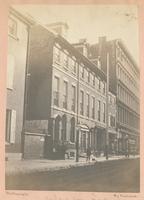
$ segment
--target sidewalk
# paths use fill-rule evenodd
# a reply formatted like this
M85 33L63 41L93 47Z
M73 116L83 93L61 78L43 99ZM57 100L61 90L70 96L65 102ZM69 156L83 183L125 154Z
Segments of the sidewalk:
M63 169L67 169L73 167L83 166L92 165L96 163L97 162L107 162L112 160L125 159L132 159L140 157L138 156L131 156L128 158L127 158L124 156L112 156L114 157L109 157L109 158L107 161L105 157L100 157L95 160L97 161L92 161L88 162L87 163L85 158L80 158L78 163L74 160L67 159L65 160L48 160L44 159L38 160L14 160L6 161L6 166L5 164L6 171L6 175L12 175L29 173L36 172L53 171Z

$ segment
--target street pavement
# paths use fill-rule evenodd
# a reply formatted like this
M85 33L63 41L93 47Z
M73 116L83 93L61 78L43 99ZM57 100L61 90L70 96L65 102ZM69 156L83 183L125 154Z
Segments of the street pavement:
M86 164L81 162L81 166L79 162L79 166L75 165L70 167L70 165L66 165L62 168L57 168L60 170L50 170L49 171L50 167L38 171L34 170L30 173L16 174L6 175L6 190L23 190L58 191L71 191L104 192L132 192L136 193L140 191L140 159L131 157L129 158L124 158L110 159L107 161L102 160L94 163L91 162ZM48 163L53 163L54 168L54 162L56 166L59 161L47 161L47 166L48 164L50 166ZM62 166L62 161L60 161L61 165L58 166ZM67 161L63 161L63 163Z
M86 159L84 158L79 158L79 162L76 162L75 159L57 160L49 160L45 159L35 160L26 159L22 160L12 160L6 161L5 167L6 171L6 174L9 175L23 174L35 172L49 171L53 171L63 169L80 166L92 165L96 162L105 162L107 161L105 157L99 157L94 161L86 162ZM112 156L110 157L109 157L108 161L113 160L122 159L126 159L125 156ZM130 156L129 159L132 159L137 157Z

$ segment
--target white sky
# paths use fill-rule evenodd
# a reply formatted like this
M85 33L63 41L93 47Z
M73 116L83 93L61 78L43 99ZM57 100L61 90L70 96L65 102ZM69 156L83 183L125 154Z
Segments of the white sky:
M19 6L13 6L20 11L30 15L43 24L46 24L54 22L61 22L59 21L65 22L69 25L68 36L67 40L72 43L77 42L81 38L87 38L88 43L97 43L98 37L103 36L107 36L107 39L116 39L118 38L123 40L126 45L136 61L139 63L139 44L138 19L137 15L138 15L137 7L133 5L92 5L21 5Z

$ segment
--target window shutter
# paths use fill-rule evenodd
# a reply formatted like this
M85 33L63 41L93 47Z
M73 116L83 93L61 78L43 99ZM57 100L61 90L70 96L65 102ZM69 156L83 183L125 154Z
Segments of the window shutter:
M16 111L14 110L12 110L11 117L11 132L10 139L10 143L15 143L15 137L16 123Z

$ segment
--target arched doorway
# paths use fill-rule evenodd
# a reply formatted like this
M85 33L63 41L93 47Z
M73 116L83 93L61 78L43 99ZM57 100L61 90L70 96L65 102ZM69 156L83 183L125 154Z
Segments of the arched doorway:
M89 133L90 135L89 127L85 124L81 124L80 127L80 152L82 153L86 153L86 151L89 145Z
M58 115L55 119L55 125L54 134L54 138L55 142L58 142L60 138L59 139L60 135L60 123L61 117Z
M62 141L66 141L67 137L66 138L67 128L67 118L65 114L62 116L62 126L61 135L61 139Z
M74 143L75 141L75 119L76 118L72 117L70 122L71 122L70 135L70 141Z

